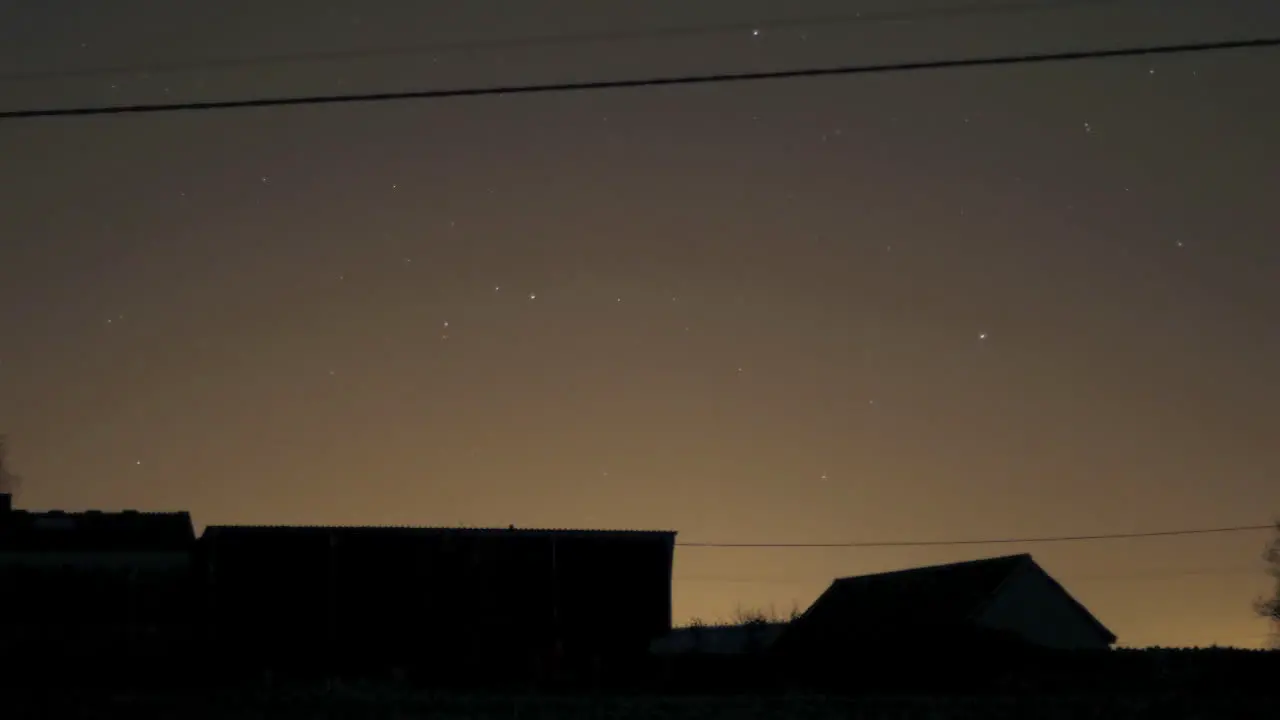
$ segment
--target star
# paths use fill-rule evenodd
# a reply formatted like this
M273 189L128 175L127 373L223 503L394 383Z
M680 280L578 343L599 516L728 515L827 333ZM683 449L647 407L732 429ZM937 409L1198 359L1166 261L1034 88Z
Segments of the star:
M985 340L987 337L987 333L983 332L985 333L979 333L978 338L981 340Z
M752 35L757 37L759 36L761 31L758 29L753 29L752 31Z
M529 295L529 299L532 300L536 299L536 293L532 293L532 291Z

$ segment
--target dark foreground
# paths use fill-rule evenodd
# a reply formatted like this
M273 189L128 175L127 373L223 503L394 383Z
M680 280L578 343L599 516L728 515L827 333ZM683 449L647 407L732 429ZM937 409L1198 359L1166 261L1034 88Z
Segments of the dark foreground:
M185 720L213 720L361 718L399 720L435 718L595 720L610 718L715 720L860 718L867 720L962 719L967 720L1111 718L1169 720L1255 718L1275 718L1280 710L1275 697L1231 694L1203 695L1147 695L927 697L899 696L844 698L809 695L779 696L600 696L457 695L399 692L394 689L359 685L285 689L266 692L169 696L53 695L10 697L0 714L9 718L181 718Z
M673 718L704 719L734 718L831 718L964 720L1114 718L1190 719L1280 718L1280 653L1211 649L1119 651L1073 653L981 652L935 648L926 652L908 649L877 655L782 660L759 657L691 656L561 668L548 676L545 666L516 667L490 659L471 667L461 657L385 671L350 657L339 670L329 662L292 662L266 669L254 655L160 658L131 663L119 656L109 659L5 656L6 672L0 676L0 718L165 718L235 720L254 718L486 718Z

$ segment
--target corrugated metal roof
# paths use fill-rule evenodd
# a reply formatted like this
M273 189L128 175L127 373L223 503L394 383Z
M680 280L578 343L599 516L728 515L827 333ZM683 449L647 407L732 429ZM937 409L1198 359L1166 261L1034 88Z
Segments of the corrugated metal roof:
M676 530L604 529L510 527L504 528L456 526L348 525L210 525L205 528L204 535L232 532L313 532L325 531L398 532L432 534L549 535L622 536L676 536Z

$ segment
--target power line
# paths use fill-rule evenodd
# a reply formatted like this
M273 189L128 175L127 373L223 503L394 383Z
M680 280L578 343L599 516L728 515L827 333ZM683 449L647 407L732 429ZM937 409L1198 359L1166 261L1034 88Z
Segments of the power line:
M781 30L812 27L861 26L912 22L927 19L956 19L965 17L996 16L1087 6L1114 6L1125 4L1127 0L1057 0L1053 2L1025 2L985 3L834 15L797 16L752 22L738 22L689 26L664 26L638 30L532 36L480 41L404 45L393 47L322 51L306 53L282 53L242 57L227 57L185 61L161 62L68 70L0 73L0 81L43 81L74 78L190 72L307 62L326 62L398 58L449 53L559 47L641 40L677 39L722 34Z
M726 74L655 77L641 79L411 91L364 94L347 94L202 102L103 106L5 111L0 113L0 120L199 111L313 105L363 103L504 95L535 94L648 87L692 85L853 75L1057 62L1263 48L1280 46L1280 37L1256 39L1037 54L1029 54L973 58Z
M1180 536L1266 530L1276 529L1278 525L1250 525L1243 526L1203 529L1190 529L1137 533L1120 533L1091 535L1053 536L968 540L912 541L885 541L834 543L727 543L705 542L677 542L677 546L712 548L872 548L895 547L921 547L1029 543L1066 542Z

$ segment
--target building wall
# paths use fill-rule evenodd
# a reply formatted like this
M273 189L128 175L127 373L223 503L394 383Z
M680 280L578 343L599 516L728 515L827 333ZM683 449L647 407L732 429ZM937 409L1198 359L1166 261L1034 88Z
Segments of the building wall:
M208 636L215 645L265 658L369 658L380 663L491 662L502 657L524 667L552 654L558 643L564 656L644 655L651 640L669 631L672 537L659 535L584 535L532 532L456 532L387 528L211 528L199 543L208 583Z
M18 552L14 551L0 551L0 567L61 567L113 569L136 569L140 571L168 571L185 569L191 565L191 555L185 552L143 551L83 551L79 552L55 551Z
M1108 647L1107 640L1098 629L1062 592L1046 574L1033 567L1020 570L1009 578L978 620L981 625L996 629L1013 631L1025 639L1043 646L1058 649L1104 649Z
M268 664L278 655L311 657L329 647L329 543L327 535L319 533L286 533L218 536L212 543L207 531L199 546L199 557L203 572L204 587L201 594L202 633L211 653L230 652L250 656L261 655Z
M117 659L127 654L165 652L185 645L191 622L192 580L189 557L160 553L133 553L133 563L120 556L93 559L93 553L78 554L28 553L23 558L7 557L0 568L0 647L13 652L45 652L63 656L109 654Z

